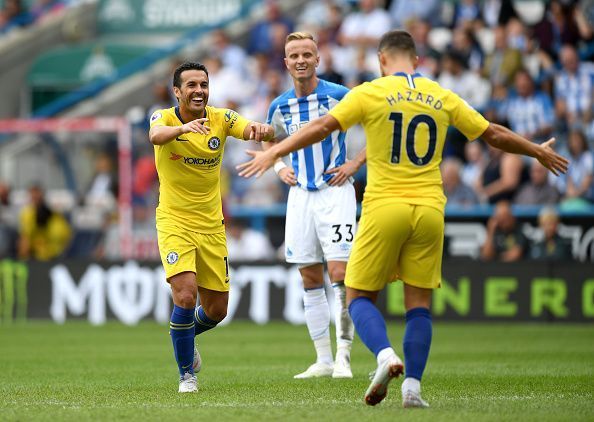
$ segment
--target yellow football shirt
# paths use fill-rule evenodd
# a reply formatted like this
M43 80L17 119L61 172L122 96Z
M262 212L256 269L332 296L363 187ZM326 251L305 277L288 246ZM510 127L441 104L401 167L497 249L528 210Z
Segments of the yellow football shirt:
M199 233L210 234L224 231L220 185L220 176L224 147L227 136L243 139L243 131L250 121L231 110L206 106L207 125L210 129L210 134L187 133L166 144L154 146L155 162L159 178L160 188L159 204L157 208L157 224L172 225ZM150 126L180 126L184 123L177 107L155 111L150 119Z
M396 73L358 86L351 90L329 113L338 120L343 131L360 122L365 130L367 144L368 181L364 197L364 203L379 199L389 198L415 205L428 205L443 211L446 200L443 190L441 174L439 169L447 130L450 125L454 126L470 140L476 139L487 129L489 122L456 94L439 86L436 82L417 74Z

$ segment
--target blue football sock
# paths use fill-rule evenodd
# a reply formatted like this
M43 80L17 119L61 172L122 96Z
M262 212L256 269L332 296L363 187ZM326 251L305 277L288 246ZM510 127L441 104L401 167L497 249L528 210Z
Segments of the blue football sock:
M194 321L193 319L194 309L186 309L174 305L170 323L170 333L172 340L175 356L181 377L187 372L194 374L192 368L194 349Z
M377 356L380 351L391 346L387 336L387 332L384 319L380 312L371 299L364 297L358 297L352 301L349 307L349 312L353 321L356 330L363 343Z
M431 344L432 334L432 322L430 310L426 308L417 307L409 310L406 314L406 328L403 340L403 346L405 361L406 377L414 378L420 381L427 362Z
M217 325L219 321L215 321L209 318L204 311L201 305L195 309L193 320L195 324L195 335L198 335L204 332L213 328Z

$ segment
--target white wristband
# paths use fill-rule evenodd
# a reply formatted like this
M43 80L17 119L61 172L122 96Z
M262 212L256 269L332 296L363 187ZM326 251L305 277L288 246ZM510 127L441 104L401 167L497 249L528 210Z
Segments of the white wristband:
M287 166L283 161L279 161L275 163L273 168L277 176L281 169L288 167Z

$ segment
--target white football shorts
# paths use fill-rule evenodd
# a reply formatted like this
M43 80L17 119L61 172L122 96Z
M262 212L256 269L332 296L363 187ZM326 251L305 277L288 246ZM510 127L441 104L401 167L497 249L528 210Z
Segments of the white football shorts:
M291 187L288 196L285 232L285 254L287 262L298 264L322 263L326 261L348 261L356 230L356 200L354 186L348 182L340 186L330 186L318 191L309 191L296 186Z

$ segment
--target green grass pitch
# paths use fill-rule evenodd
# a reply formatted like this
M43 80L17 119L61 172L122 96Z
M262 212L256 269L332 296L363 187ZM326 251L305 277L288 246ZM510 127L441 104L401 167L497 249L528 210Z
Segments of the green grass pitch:
M0 420L205 420L209 421L254 420L362 421L367 420L435 420L501 421L594 420L594 329L592 325L470 324L436 323L429 364L425 374L423 395L432 407L426 410L400 408L399 380L392 383L387 398L375 408L363 404L363 395L368 383L367 373L375 367L373 358L357 338L352 357L354 380L293 380L291 376L303 370L313 361L314 352L305 327L278 323L260 326L238 321L198 337L203 360L203 369L199 376L199 393L182 395L177 393L177 374L167 327L148 322L130 328L112 322L102 327L92 327L83 322L70 322L62 326L39 322L0 326ZM399 352L403 328L402 322L389 325L390 335Z

